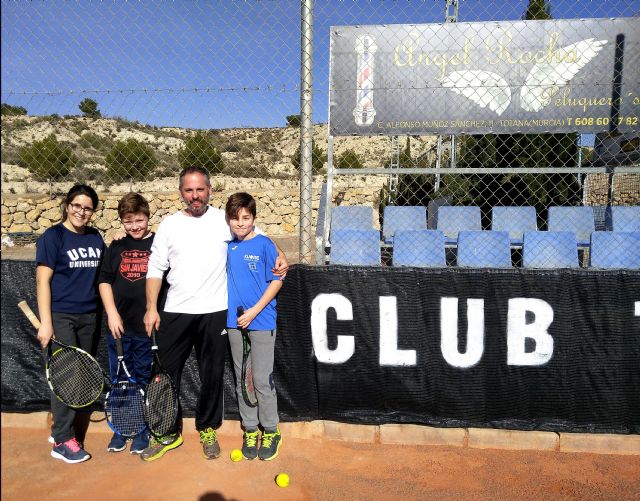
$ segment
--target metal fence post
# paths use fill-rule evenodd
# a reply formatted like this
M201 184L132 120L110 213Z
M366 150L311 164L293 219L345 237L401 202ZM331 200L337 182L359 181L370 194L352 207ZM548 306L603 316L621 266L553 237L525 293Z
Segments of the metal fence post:
M313 137L312 110L312 96L313 84L312 80L313 60L313 0L302 0L301 5L301 93L300 108L301 114L300 161L300 259L302 263L310 264L312 249L311 243L312 235L312 159Z

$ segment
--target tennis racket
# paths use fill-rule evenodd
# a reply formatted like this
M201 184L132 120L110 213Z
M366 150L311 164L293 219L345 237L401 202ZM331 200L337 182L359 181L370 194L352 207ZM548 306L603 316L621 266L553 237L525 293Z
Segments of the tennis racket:
M125 364L122 340L118 337L116 343L118 366L117 372L112 381L112 386L105 399L104 406L105 415L108 423L112 430L125 438L133 438L146 428L143 409L145 398L145 394L143 389L130 374Z
M46 378L53 394L61 401L70 407L75 408L85 407L96 401L103 392L105 376L98 362L88 353L80 348L68 345L52 338L46 349ZM19 301L18 306L36 329L40 328L41 323L25 301Z
M256 407L258 404L254 386L251 359L251 345L249 335L247 329L243 329L238 326L241 332L243 344L243 354L241 372L241 387L243 399L246 405L250 407ZM244 312L242 306L237 306L237 317L243 316Z
M154 437L159 438L175 431L176 424L178 416L178 394L171 378L162 365L159 359L155 328L152 332L152 345L153 359L150 379L146 389L146 397L144 403L144 419L151 433Z

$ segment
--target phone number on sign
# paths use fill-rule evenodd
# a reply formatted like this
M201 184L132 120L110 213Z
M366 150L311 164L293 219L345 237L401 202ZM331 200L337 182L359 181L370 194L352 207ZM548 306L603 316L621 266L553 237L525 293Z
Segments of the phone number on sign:
M615 125L638 125L638 116L619 116L614 118L606 117L587 117L567 118L568 125L582 126L603 125L608 125L611 123Z

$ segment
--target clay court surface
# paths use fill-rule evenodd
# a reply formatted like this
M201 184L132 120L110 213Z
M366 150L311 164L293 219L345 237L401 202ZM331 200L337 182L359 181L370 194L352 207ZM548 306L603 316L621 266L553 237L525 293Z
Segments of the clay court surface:
M89 430L85 445L94 458L84 463L71 465L50 458L47 429L3 428L2 433L2 500L66 499L119 500L303 500L492 499L533 499L612 500L640 498L640 456L530 451L485 450L458 447L361 444L323 439L297 439L285 437L279 457L272 462L244 461L234 464L229 458L229 451L239 445L238 435L219 435L224 454L218 459L210 461L203 459L196 432L186 432L184 445L154 462L146 463L127 452L108 453L105 448L110 435ZM289 488L279 488L273 478L280 472L287 472L292 480Z

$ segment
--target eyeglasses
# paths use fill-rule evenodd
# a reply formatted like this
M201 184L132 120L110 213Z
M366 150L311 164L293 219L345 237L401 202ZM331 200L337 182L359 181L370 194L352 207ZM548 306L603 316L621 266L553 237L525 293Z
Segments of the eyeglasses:
M77 213L81 213L92 214L94 211L94 209L90 207L84 207L80 204L74 203L70 203L69 205L73 211Z

